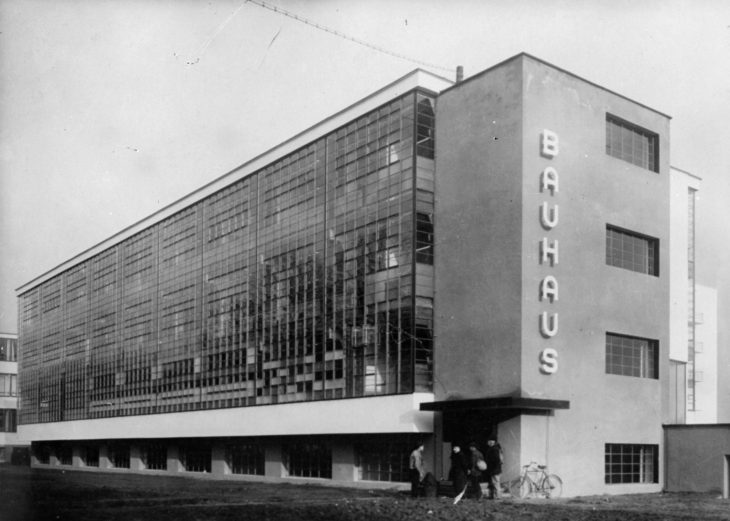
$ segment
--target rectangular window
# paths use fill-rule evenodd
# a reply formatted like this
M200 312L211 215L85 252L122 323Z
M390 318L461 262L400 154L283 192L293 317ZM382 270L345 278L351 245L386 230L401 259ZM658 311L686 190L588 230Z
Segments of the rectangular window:
M150 442L143 446L141 451L142 455L142 460L144 464L144 468L148 470L167 470L167 447L165 443L161 442Z
M0 361L17 361L17 339L7 338L0 338Z
M606 153L612 156L649 170L658 172L658 135L611 115L606 114Z
M284 452L286 456L286 465L290 476L325 478L332 479L332 464L331 449L328 444L321 442L314 441L310 442L303 442L288 444L284 447Z
M622 444L605 444L605 483L609 484L632 483L658 483L658 445Z
M114 468L130 468L130 449L129 445L119 443L109 444L108 451L108 456L110 462Z
M212 453L210 445L203 443L195 442L197 443L184 444L179 447L180 455L180 460L186 472L201 472L210 473L212 466Z
M606 263L609 265L655 276L659 276L659 259L658 254L659 240L657 239L607 225L606 230Z
M14 409L0 409L0 432L17 432L17 411Z
M263 448L259 445L250 443L235 443L226 447L226 460L232 474L264 475L265 471L265 460Z
M606 373L619 375L658 379L658 341L647 339L607 333L606 338Z
M84 466L91 467L99 467L99 447L95 445L90 445L82 448L82 458Z
M356 446L358 461L359 480L365 480L378 481L405 482L409 480L409 456L412 449L413 441L409 439L395 441L375 440L361 443Z
M17 396L17 375L13 374L0 374L0 396Z

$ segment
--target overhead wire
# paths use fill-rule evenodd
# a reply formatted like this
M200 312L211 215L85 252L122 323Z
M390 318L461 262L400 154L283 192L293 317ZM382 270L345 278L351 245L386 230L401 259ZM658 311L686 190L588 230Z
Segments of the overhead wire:
M415 59L402 54L393 52L355 37L350 36L337 30L327 27L274 5L268 3L262 0L248 0L250 3L290 18L315 28L379 52L385 54L425 67L443 71L452 72L453 68L446 67L439 65Z

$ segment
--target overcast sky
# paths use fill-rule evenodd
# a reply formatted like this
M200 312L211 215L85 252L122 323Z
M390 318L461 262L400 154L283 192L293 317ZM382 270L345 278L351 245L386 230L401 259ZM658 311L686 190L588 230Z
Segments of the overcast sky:
M17 309L15 289L273 146L420 66L412 62L385 54L242 0L93 0L0 0L0 246L0 332L17 332ZM523 51L671 116L671 164L702 177L698 215L698 279L705 284L730 288L730 2L724 0L592 0L308 1L268 0L270 4L394 53L445 68L421 67L453 79L455 66L463 65L467 77Z

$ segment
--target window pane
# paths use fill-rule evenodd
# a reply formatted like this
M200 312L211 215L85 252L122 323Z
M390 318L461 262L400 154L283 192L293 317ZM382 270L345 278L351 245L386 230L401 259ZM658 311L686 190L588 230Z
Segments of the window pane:
M609 226L606 227L606 264L650 275L658 276L659 271L657 251L659 240Z
M658 341L654 340L608 333L606 333L606 373L611 374L658 379Z
M658 445L610 444L605 444L605 483L609 484L616 483L658 483Z
M658 139L658 135L607 114L606 119L606 153L613 156L654 172L658 172Z

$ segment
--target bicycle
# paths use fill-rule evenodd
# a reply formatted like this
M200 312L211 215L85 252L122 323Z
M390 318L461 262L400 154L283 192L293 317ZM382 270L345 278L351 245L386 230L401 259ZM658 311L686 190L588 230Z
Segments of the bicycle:
M511 482L509 488L512 497L526 498L533 497L555 498L560 497L562 490L562 482L561 478L554 474L548 474L546 465L540 465L535 462L531 462L523 466L520 477Z

